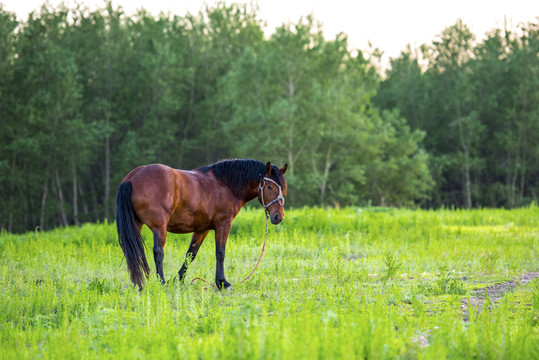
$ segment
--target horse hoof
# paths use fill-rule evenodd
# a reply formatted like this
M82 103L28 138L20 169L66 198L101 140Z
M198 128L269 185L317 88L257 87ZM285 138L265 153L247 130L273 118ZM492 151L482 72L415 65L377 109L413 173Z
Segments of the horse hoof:
M226 281L220 283L216 281L217 289L221 291L226 290L233 290L232 285Z

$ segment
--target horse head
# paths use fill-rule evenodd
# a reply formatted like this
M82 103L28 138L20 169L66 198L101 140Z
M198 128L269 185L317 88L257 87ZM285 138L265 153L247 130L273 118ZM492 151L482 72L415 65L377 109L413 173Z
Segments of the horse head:
M287 193L287 185L284 176L288 167L286 163L280 170L277 166L272 166L270 162L267 162L265 168L265 174L260 180L258 191L258 198L270 218L272 224L277 225L284 219L284 207L285 199L284 197Z

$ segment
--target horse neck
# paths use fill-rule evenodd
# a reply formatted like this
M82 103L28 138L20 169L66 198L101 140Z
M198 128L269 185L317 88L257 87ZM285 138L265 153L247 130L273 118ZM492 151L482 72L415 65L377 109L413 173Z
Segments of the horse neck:
M254 199L258 196L259 185L260 185L259 181L255 181L246 186L245 197L244 199L245 203L246 203Z

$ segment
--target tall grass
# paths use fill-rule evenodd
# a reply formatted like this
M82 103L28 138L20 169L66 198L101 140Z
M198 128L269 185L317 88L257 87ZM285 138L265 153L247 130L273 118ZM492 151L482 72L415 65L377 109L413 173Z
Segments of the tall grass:
M525 272L539 271L539 206L513 210L455 210L421 211L347 208L342 210L309 208L288 210L284 224L271 228L264 258L250 281L238 284L255 265L264 236L264 215L261 209L244 209L234 222L227 246L226 275L235 290L219 292L200 283L189 285L191 279L198 276L213 279L215 268L215 247L212 235L208 236L182 285L174 280L188 246L190 235L169 235L165 249L164 272L169 284L162 286L157 279L151 259L152 274L142 293L131 285L113 224L88 224L81 227L14 235L3 232L0 237L0 358L12 359L57 358L232 358L267 358L290 359L325 358L539 358L539 284L536 280L507 294L495 304L486 299L480 312L469 300L478 293L472 290L514 278ZM146 229L143 234L148 243L152 239Z

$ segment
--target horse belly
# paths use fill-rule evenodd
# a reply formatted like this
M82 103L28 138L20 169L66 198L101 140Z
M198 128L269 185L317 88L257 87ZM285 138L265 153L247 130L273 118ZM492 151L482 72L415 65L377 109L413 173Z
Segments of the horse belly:
M197 231L201 231L211 229L211 223L209 217L203 212L195 212L178 210L173 213L167 225L167 231L174 233L189 233Z

